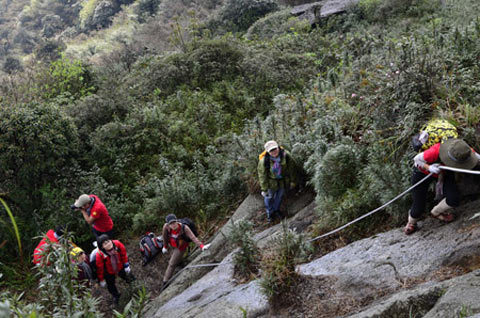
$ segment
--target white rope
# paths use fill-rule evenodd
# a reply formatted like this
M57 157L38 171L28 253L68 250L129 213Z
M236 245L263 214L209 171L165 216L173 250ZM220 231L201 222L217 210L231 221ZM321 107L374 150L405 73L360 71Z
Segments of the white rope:
M439 166L439 168L443 170L447 170L457 172L472 174L480 175L480 171L457 168L446 166Z
M330 235L340 231L341 230L367 217L389 205L419 185L431 176L432 176L433 173L428 174L428 175L418 182L410 187L406 190L394 198L383 205L363 215L344 225L338 228L326 233L312 239L308 240L308 242L311 242Z
M312 242L335 233L373 214L386 207L400 198L422 183L430 177L434 173L430 173L418 182L407 189L386 203L379 207L365 214L342 226L329 232L323 234L312 239L308 240L308 242ZM172 280L176 278L180 273L187 269L193 268L208 267L213 267L225 264L231 264L231 262L226 262L224 263L211 263L192 265L188 265L175 274L172 278L169 279L166 285L168 286ZM479 175L480 171L475 171L464 169L456 168L445 166L438 167L443 170L448 170L456 172L475 174Z

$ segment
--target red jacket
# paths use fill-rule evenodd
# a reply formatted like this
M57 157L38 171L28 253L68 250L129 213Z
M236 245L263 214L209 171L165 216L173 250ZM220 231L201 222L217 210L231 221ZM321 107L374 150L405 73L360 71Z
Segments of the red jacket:
M110 275L115 275L123 269L124 264L128 262L128 258L125 247L120 241L116 240L112 240L114 247L118 254L116 265L116 270L114 270L114 266L112 265L113 257L105 253L99 249L96 255L96 259L97 277L99 281L104 280L104 268Z
M113 226L113 221L109 215L108 211L103 203L97 196L93 194L89 196L95 200L93 206L88 208L88 214L95 219L93 224L93 228L98 231L104 233L112 230Z
M48 246L47 243L59 243L58 239L55 237L55 233L54 230L50 229L42 239L35 249L33 255L33 263L36 264L40 264L45 248Z

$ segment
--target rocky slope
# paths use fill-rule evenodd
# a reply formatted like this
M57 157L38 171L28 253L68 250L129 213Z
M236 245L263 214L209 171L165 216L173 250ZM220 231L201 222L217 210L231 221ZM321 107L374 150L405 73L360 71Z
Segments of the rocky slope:
M182 317L244 317L244 312L249 317L333 317L337 316L360 317L451 317L461 315L465 317L480 313L479 297L480 273L480 218L471 219L480 209L478 200L464 203L457 211L458 219L451 224L442 224L437 220L429 217L420 223L421 230L409 236L404 235L401 228L395 229L355 242L321 257L309 263L297 266L297 271L305 280L297 289L298 299L290 308L271 308L267 300L260 291L258 280L238 285L233 276L232 256L236 252L226 248L224 235L219 233L212 241L213 251L198 256L193 263L222 262L218 267L184 270L174 283L150 304L145 317L160 317L171 315ZM290 227L302 231L315 219L312 194L304 194L291 200L288 210ZM243 218L253 219L263 210L260 196L249 196L231 219L236 220ZM261 247L281 229L278 224L257 233L255 239ZM227 223L220 233L227 233L229 227ZM190 283L200 276L197 282Z

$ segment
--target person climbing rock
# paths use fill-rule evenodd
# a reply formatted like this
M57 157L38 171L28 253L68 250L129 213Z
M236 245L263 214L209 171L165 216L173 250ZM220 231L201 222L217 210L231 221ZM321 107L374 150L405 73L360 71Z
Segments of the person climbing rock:
M106 287L113 297L113 302L117 305L119 301L120 295L115 283L115 279L117 275L129 283L135 279L132 274L125 246L119 240L111 240L107 234L103 234L98 237L97 242L98 250L95 257L96 269L96 273L100 287Z
M198 239L194 233L193 225L189 226L188 224L181 223L174 214L168 214L165 219L165 223L162 231L164 246L161 253L166 254L168 251L167 246L171 245L172 251L168 266L164 274L162 286L162 290L165 289L178 263L180 263L187 248L190 242L194 242L202 251L206 251L210 247L210 243L205 245Z
M71 207L74 210L80 210L85 220L88 224L92 225L92 230L97 240L99 236L103 234L107 234L111 238L113 238L113 221L109 215L108 211L102 201L95 195L82 194L74 203Z
M60 225L55 227L55 230L51 229L47 231L47 232L35 249L33 255L33 263L36 265L44 265L42 260L44 255L48 254L47 246L54 244L59 244L59 239L64 233L64 227Z
M447 140L442 143L437 143L426 150L416 155L414 159L414 170L412 176L412 184L416 184L428 174L433 172L433 177L440 179L437 187L442 197L440 201L430 212L431 216L445 222L451 222L455 218L451 211L460 204L460 195L455 180L455 176L453 172L440 169L441 164L451 167L466 169L472 169L478 164L480 157L465 141L456 138ZM412 190L413 202L408 214L408 222L404 229L404 233L408 235L414 233L417 229L417 221L423 213L426 205L426 196L429 185L433 178L429 178Z
M266 209L266 214L268 222L271 222L275 214L279 214L279 211L285 191L295 186L295 163L293 158L289 152L279 146L277 142L273 140L269 140L264 146L265 150L259 157L259 160L257 168L260 186Z

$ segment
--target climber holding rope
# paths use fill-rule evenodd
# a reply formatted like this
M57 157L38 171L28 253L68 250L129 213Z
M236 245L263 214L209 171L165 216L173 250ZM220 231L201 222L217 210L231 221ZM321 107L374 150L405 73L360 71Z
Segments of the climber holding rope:
M429 212L433 217L445 222L451 222L456 218L451 212L452 208L459 206L460 202L460 194L456 185L454 172L449 167L469 170L474 168L478 164L480 157L464 140L451 138L441 143L437 143L426 150L416 155L414 159L414 170L412 176L412 184L414 184L429 174L433 174L433 177L438 178L436 190L437 198L442 200ZM426 202L426 195L432 178L428 178L412 190L413 202L408 214L408 222L404 229L404 233L408 235L413 234L418 228L416 223L425 210Z

